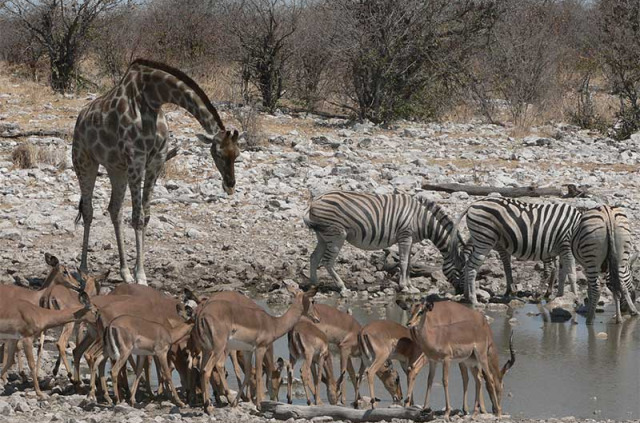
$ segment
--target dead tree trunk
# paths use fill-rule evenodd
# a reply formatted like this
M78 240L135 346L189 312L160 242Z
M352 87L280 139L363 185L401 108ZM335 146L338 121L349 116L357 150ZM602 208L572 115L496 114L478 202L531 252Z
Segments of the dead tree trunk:
M272 417L279 420L287 420L291 418L298 419L306 419L310 420L316 417L328 416L336 420L348 420L352 422L367 422L390 421L395 418L412 420L417 421L428 421L434 418L432 413L425 413L422 408L414 407L407 407L381 408L360 410L339 406L328 405L314 406L302 406L292 405L271 401L266 401L261 403L261 413L267 417Z
M569 184L562 188L550 187L537 187L533 186L519 187L497 187L469 185L454 183L436 184L422 183L422 189L431 191L456 192L462 191L475 196L486 196L493 193L498 193L504 197L531 197L554 196L566 198L583 197L587 196L587 190L585 186L578 186L574 184Z

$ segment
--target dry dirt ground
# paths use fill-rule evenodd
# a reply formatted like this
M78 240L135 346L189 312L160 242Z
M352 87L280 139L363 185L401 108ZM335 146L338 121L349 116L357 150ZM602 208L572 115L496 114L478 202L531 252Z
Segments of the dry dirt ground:
M178 294L184 285L203 293L235 288L262 297L287 278L301 281L300 272L308 272L308 259L315 246L315 236L304 227L302 217L310 197L333 188L381 193L396 192L419 193L438 202L456 219L476 198L460 193L419 192L423 179L432 183L459 182L501 187L530 185L559 187L569 183L589 186L589 198L565 200L549 199L587 208L598 203L623 205L627 210L636 246L640 235L640 191L638 139L618 143L601 135L559 123L533 128L524 136L508 128L476 122L421 124L403 121L386 128L343 120L280 113L260 116L261 144L244 150L236 165L237 191L233 196L224 195L207 147L197 141L198 123L182 110L165 107L172 135L170 145L180 147L180 155L170 162L155 191L148 231L146 271L150 285ZM0 283L37 283L47 274L44 252L54 253L65 264L79 265L83 226L74 224L80 194L71 164L71 136L56 137L39 136L0 139ZM77 113L95 95L61 96L52 94L45 86L21 80L0 72L0 133L37 130L55 130L71 135ZM127 421L206 420L198 410L167 414L169 407L148 406L143 413L116 410L88 412L78 397L51 398L58 412L50 412L47 405L28 398L28 412L7 410L7 421ZM398 277L382 271L383 253L361 251L346 245L338 261L337 270L358 298L387 303L394 295ZM110 284L119 282L117 247L107 210L110 188L106 174L99 178L94 195L94 217L90 248L90 270L97 272L111 270ZM540 283L539 263L515 263L513 272L521 290L537 291ZM502 268L492 256L478 280L490 292L501 292L504 288ZM429 277L413 278L422 293L452 292L441 271ZM12 153L21 145L28 145L36 160L32 168L20 169L12 161ZM227 410L215 415L221 421L251 421L260 419L240 410ZM420 260L435 267L441 264L441 256L429 243L424 241ZM126 240L131 267L135 252L133 231L127 225ZM222 110L222 120L233 123L231 111ZM321 282L328 287L332 282L322 269ZM127 223L131 214L128 196L124 215ZM319 297L338 295L328 288ZM584 297L584 279L580 279L580 290ZM0 416L3 403L14 396L0 399Z

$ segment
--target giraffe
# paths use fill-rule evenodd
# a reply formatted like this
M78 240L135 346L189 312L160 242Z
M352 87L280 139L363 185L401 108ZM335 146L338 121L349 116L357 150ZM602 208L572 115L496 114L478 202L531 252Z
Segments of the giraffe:
M132 200L132 225L135 231L136 249L135 282L147 285L144 269L144 245L145 231L150 215L150 202L156 181L166 159L168 128L161 106L167 103L173 103L187 110L200 124L206 133L197 135L199 140L210 145L213 160L222 177L222 187L228 195L233 195L235 184L234 163L240 152L237 141L239 132L226 129L218 113L202 89L189 77L181 71L164 64L142 59L137 59L132 62L118 85L102 96L92 101L80 112L75 126L72 149L72 161L79 183L81 195L76 223L83 219L84 232L80 270L88 271L87 256L91 222L93 218L92 195L100 164L106 169L112 188L108 209L115 232L119 256L121 278L128 283L134 283L126 260L122 227L122 207L128 184Z

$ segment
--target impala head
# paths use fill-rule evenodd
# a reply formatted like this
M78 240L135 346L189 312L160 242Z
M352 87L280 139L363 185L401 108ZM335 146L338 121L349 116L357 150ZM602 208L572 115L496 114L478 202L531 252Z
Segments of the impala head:
M215 136L211 137L208 135L198 134L198 138L203 142L211 145L211 154L215 164L222 177L222 185L225 192L229 195L233 195L236 182L234 166L236 158L241 154L238 145L238 131L220 130Z
M81 285L84 286L84 290L91 296L98 295L100 291L101 285L107 281L110 274L110 270L107 271L97 276L93 276L81 269L77 271L79 279Z
M405 301L401 300L396 301L397 305L401 307L404 310L408 312L409 318L407 323L407 327L413 327L419 324L424 313L431 311L433 308L434 303L425 297L421 301L413 303L409 305Z
M195 302L195 304L199 305L207 301L208 297L206 296L197 296L190 288L186 287L183 290L183 301L186 305L189 301L191 301Z
M393 366L392 362L389 360L387 360L377 374L382 382L384 387L389 393L392 397L393 402L396 403L401 402L403 397L400 381L399 375Z
M92 324L97 322L99 318L99 312L97 308L91 302L89 295L85 291L80 289L78 298L80 302L84 307L80 313L80 318L84 321Z
M510 358L501 369L497 369L499 365L498 361L497 352L490 352L493 357L489 356L491 370L494 373L495 379L496 396L498 404L493 404L493 412L499 416L501 413L501 403L504 386L504 377L509 370L515 363L516 358L514 349L513 348L513 332L512 330L509 340Z
M176 312L184 321L189 323L193 323L195 316L195 308L197 305L196 303L190 300L185 303L176 303Z
M284 380L284 374L287 370L290 365L288 361L285 361L282 357L278 357L275 368L272 372L271 378L272 384L272 401L279 401L279 392Z
M303 315L309 318L315 323L319 323L320 319L315 309L314 305L314 301L313 297L317 294L317 287L313 286L306 292L302 291L297 283L291 282L285 282L284 284L286 288L296 299L300 296L302 297Z
M73 277L72 273L68 267L61 264L57 257L49 253L45 253L45 261L51 268L47 277L43 283L43 287L47 287L51 285L63 285L72 288L78 288L80 285L77 280Z

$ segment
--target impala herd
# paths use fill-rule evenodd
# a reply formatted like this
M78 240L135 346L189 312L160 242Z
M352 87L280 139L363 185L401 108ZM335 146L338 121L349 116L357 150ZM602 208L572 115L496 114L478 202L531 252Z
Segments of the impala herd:
M63 327L56 346L59 354L54 370L55 376L62 364L77 390L83 384L79 369L83 356L90 370L89 399L97 401L97 392L109 404L127 399L134 405L138 386L144 376L147 392L151 393L149 365L154 360L159 383L157 394L169 393L176 405L183 407L186 401L194 405L201 397L205 412L211 412L210 385L219 405L224 395L230 405L253 400L258 408L263 400L265 385L272 400L276 400L285 375L287 379L287 400L292 403L293 370L297 361L302 361L301 376L308 404L320 404L321 382L327 386L327 398L331 404L346 403L346 375L350 376L358 402L361 379L367 377L372 407L377 406L373 380L378 376L396 403L403 399L400 379L390 360L397 360L407 375L408 385L405 405L413 405L412 393L417 375L427 362L429 369L426 409L436 364L443 363L443 382L446 398L445 417L451 412L448 390L448 369L452 362L459 363L464 383L464 409L466 413L467 369L471 370L476 383L475 413L485 411L481 388L484 380L495 414L501 414L502 377L514 363L515 353L501 370L498 364L498 355L489 326L482 314L457 303L422 301L409 305L399 300L397 304L411 313L408 327L389 321L374 321L362 327L350 314L314 301L315 287L305 292L294 282L284 284L294 301L281 317L271 316L251 299L237 292L221 292L204 299L185 289L183 298L178 299L144 285L121 284L105 295L100 294L100 285L109 275L92 276L81 271L73 273L53 256L47 253L44 258L51 269L41 288L36 290L15 286L0 286L0 340L4 345L0 377L6 383L8 370L13 366L20 345L26 356L37 397L45 397L39 386L38 371L45 330ZM273 342L286 334L290 353L288 360L274 358ZM228 386L225 363L227 356L231 357L240 392L233 396ZM73 367L69 364L66 351L75 327L79 340L73 351ZM340 374L334 375L331 348L338 349ZM172 380L172 370L178 371L183 391L182 399ZM129 390L126 370L129 362L135 371L135 378ZM110 373L113 395L108 392L106 363L111 362ZM40 337L38 360L34 360L33 347L36 337ZM354 369L353 358L361 359L358 372Z

